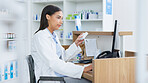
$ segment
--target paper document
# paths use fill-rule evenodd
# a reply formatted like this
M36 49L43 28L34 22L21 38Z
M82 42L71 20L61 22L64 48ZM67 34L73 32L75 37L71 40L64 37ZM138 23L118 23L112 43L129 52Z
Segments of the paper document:
M85 46L86 52L86 56L94 56L96 54L97 50L97 48L96 39L85 39Z

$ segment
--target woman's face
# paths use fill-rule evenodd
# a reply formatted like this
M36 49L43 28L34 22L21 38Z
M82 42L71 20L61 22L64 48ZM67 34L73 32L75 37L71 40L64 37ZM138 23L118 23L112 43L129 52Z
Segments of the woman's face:
M49 26L48 26L52 31L57 30L58 30L61 25L63 24L62 19L63 21L63 15L62 11L57 11L59 12L55 12L53 15L49 16L51 15L47 15L50 17L47 17L48 22Z

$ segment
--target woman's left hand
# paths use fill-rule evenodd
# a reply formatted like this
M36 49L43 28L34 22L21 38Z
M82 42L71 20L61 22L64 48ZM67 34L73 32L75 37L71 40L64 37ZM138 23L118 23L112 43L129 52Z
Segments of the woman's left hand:
M85 39L81 40L80 38L82 38L82 32L75 41L76 46L80 46L78 45L81 44L84 40Z

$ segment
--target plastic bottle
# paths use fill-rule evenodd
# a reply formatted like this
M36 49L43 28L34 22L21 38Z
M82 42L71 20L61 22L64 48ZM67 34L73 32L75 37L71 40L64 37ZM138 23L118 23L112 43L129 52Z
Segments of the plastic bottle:
M72 32L70 32L70 39L72 39Z
M19 62L15 61L15 74L17 78L18 76L18 63Z
M60 39L61 38L63 38L63 31L61 31Z
M98 12L96 12L96 19L98 19Z
M7 80L8 78L8 72L7 65L5 65L4 72L4 80Z
M78 61L81 60L81 53L77 54L76 60Z
M11 62L10 69L10 77L12 80L13 76L13 62Z
M38 15L36 14L35 20L38 20Z
M75 23L76 29L77 31L81 31L81 20L80 16L75 16Z

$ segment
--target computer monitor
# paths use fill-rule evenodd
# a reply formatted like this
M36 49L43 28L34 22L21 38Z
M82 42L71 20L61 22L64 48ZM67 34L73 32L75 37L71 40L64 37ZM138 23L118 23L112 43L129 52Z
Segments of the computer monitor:
M117 24L117 20L115 20L115 24L114 29L113 37L112 48L112 52L111 50L112 54L114 52L115 42L116 36Z

